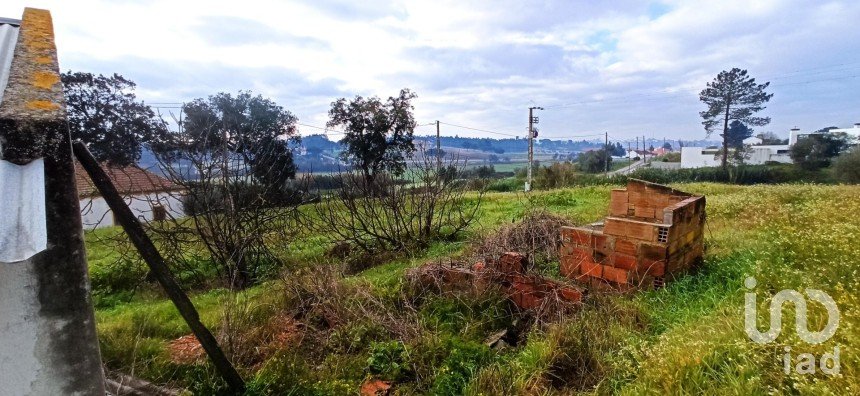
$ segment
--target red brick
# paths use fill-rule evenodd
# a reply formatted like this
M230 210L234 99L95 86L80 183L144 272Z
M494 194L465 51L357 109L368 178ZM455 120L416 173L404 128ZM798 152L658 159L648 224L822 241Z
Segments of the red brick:
M611 191L610 202L610 216L626 216L628 209L628 196L625 190L616 189Z
M557 292L559 297L563 300L569 302L580 302L582 298L582 293L579 289L569 286L564 286L558 287Z
M653 260L643 259L642 263L640 268L646 273L652 276L662 276L665 274L666 262L665 260Z
M651 206L636 206L634 213L635 217L649 218L654 218L655 214L655 207Z
M638 248L638 244L632 241L620 238L615 241L614 245L614 249L616 253L625 254L635 256L637 255Z
M615 240L610 236L605 235L601 233L595 233L592 237L592 246L595 250L600 252L605 255L611 254L612 250L612 244L611 242Z
M645 241L654 241L656 238L656 227L651 224L640 222L627 222L625 235L631 238L637 239Z
M622 237L626 236L626 223L622 219L614 218L607 218L604 223L604 227L603 232L606 235L610 235Z
M628 283L629 279L629 271L622 269L603 266L602 271L603 271L602 278L619 284L624 284Z
M611 201L609 206L610 216L626 216L628 213L628 205L627 201L615 201Z
M582 262L580 267L581 275L585 276L598 277L598 278L602 277L602 268L605 266L591 262L586 261Z
M667 255L667 247L665 246L654 244L646 244L642 243L639 248L641 255L644 259L657 260L666 259Z
M575 256L563 256L560 260L560 268L559 268L561 275L570 278L575 277L579 275L580 266L583 260Z
M637 259L635 256L623 254L617 252L612 255L612 265L615 267L624 269L629 270L634 270L637 266Z
M562 239L562 243L589 246L591 245L591 231L577 228L569 227L562 227L561 231Z
M520 273L524 272L526 261L525 257L521 254L513 252L507 252L502 255L499 260L497 266L497 270L503 273Z

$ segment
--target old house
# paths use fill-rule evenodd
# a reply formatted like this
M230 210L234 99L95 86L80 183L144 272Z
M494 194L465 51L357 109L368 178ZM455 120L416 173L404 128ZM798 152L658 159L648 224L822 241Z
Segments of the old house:
M705 215L705 197L682 192L663 185L632 179L625 189L612 189L609 214L603 221L582 227L563 227L561 231L562 246L560 250L560 271L563 276L596 286L610 286L620 289L660 287L668 277L684 273L702 259Z
M159 221L183 217L184 213L182 201L183 191L182 187L160 176L134 165L122 167L102 164L119 193L125 197L129 207L136 216L143 221ZM113 226L115 225L113 214L80 164L76 163L75 175L81 210L82 221L84 229L92 229Z

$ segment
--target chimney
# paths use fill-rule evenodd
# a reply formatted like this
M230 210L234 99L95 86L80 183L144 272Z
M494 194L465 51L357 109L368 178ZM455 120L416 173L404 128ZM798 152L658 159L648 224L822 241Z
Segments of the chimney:
M860 128L860 123L854 123L854 128Z
M789 145L792 146L797 142L798 136L800 133L800 129L796 127L795 127L790 130L789 137Z

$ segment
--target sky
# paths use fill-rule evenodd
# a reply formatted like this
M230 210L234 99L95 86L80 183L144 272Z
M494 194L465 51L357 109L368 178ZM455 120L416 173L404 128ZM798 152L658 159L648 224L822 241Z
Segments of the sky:
M608 133L612 141L625 141L639 136L684 140L706 138L699 114L704 108L697 95L720 71L738 67L747 70L759 82L770 81L773 98L761 114L772 118L771 124L755 129L787 137L790 127L812 130L827 126L849 127L860 120L860 1L564 1L397 1L393 0L203 1L120 0L32 1L4 0L0 8L1 17L19 18L25 5L52 10L61 69L107 74L118 73L137 82L137 96L167 114L174 104L220 92L253 91L277 102L298 117L302 135L320 133L332 101L357 95L387 98L407 87L417 93L415 116L420 125L415 134L435 134L434 121L441 120L442 135L505 137L526 135L529 106L545 107L538 111L540 138L582 140Z

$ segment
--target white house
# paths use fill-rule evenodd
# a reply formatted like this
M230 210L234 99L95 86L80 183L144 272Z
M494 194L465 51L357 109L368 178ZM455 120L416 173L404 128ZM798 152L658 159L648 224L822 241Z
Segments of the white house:
M744 157L744 163L749 164L764 164L768 162L791 163L792 161L789 153L790 145L759 145L757 146L748 146L747 151ZM681 150L681 168L720 167L722 157L720 153L720 148L684 147Z
M815 133L801 133L799 128L791 128L789 135L789 145L760 145L761 139L751 137L743 141L748 146L744 161L748 164L764 164L768 162L791 163L790 149L797 141ZM692 168L720 166L721 158L719 154L719 148L683 147L681 151L681 168ZM855 123L851 128L831 129L826 133L845 133L854 138L856 143L860 138L860 123Z
M830 133L845 133L852 137L856 140L860 139L860 123L856 123L850 128L832 129L827 132ZM815 133L801 133L799 128L791 128L789 136L789 144L792 145L796 143L797 141Z
M176 218L184 217L184 213L182 201L183 191L181 187L162 177L134 165L121 167L102 164L109 177L121 195L125 197L127 203L134 214L143 221L158 221ZM83 225L84 229L93 229L117 225L112 212L80 164L76 163L76 181Z

